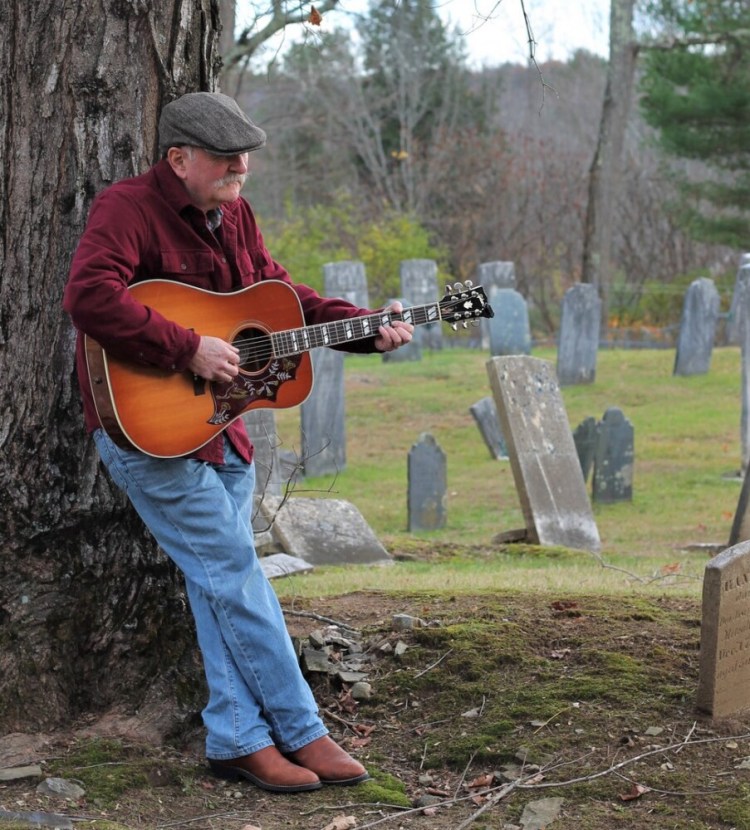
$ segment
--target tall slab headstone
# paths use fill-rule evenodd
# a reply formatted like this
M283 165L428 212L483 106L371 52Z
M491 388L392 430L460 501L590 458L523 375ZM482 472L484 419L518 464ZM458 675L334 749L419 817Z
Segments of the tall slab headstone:
M345 260L324 264L323 268L324 280L324 294L328 297L339 297L345 299L358 307L369 308L368 288L364 264L360 261L351 261Z
M712 279L703 277L693 281L686 292L679 332L673 374L685 376L690 375L705 374L709 371L716 331L720 306L720 297Z
M411 341L395 350L383 353L381 358L383 362L400 362L421 361L422 357L423 330L425 325L415 327ZM406 297L388 299L387 305L392 304L396 300L400 301L404 308L409 307L411 304Z
M516 288L516 280L514 262L501 260L479 263L476 270L475 284L483 287L488 299L492 288ZM481 342L482 348L489 349L490 335L489 320L484 318L480 322Z
M254 456L256 472L256 479L255 492L256 497L262 497L266 495L277 496L281 495L283 483L282 478L281 464L278 450L279 440L276 428L275 414L273 409L262 408L251 410L242 416L251 441L254 447Z
M490 353L494 356L517 355L528 355L531 351L531 335L527 303L520 293L513 289L492 288L489 294L489 301L495 316L489 320L490 342Z
M438 277L437 263L433 260L425 259L411 259L400 262L400 275L401 291L407 306L426 305L437 302L439 298ZM419 327L421 345L425 348L437 350L443 347L443 332L441 322L434 322Z
M606 411L602 419L597 426L597 435L594 462L593 487L593 501L600 503L610 503L632 500L632 493L634 458L634 429L632 424L618 407L610 407Z
M741 405L740 428L741 462L741 472L745 476L750 465L750 282L740 284L737 296L737 306L739 318L738 334L741 352Z
M597 420L592 416L590 416L580 423L573 433L574 442L580 463L584 481L588 481L589 476L593 468L596 451L598 429Z
M592 383L595 379L601 320L601 300L595 285L579 283L569 288L563 297L557 358L557 374L561 386Z
M338 473L345 468L346 458L345 404L344 383L344 353L333 349L324 348L311 351L314 382L312 393L300 407L302 456L305 476L315 476Z
M435 530L444 527L446 518L446 457L433 436L424 432L411 449L408 456L408 531Z
M744 541L711 558L704 570L697 707L718 719L750 710L750 541Z
M554 368L549 362L527 356L493 357L487 364L489 378L509 456L529 539L542 545L557 545L598 552L601 543Z
M492 457L496 459L508 459L508 454L506 444L502 432L496 406L492 397L488 396L478 401L469 408L471 413L488 448Z
M742 314L747 311L743 309L740 299L740 293L750 280L750 253L745 253L740 257L740 262L735 280L734 288L728 316L727 335L727 342L731 345L738 345L740 341L740 327L742 318Z

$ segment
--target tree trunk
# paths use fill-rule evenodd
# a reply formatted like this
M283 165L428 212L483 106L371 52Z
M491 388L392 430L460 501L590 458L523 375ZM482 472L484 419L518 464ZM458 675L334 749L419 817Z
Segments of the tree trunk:
M625 133L631 99L637 49L634 37L633 24L634 0L611 0L610 19L610 48L609 63L596 149L589 172L588 202L585 223L582 272L582 282L597 285L602 302L602 333L606 334L610 303L612 238L615 219L614 210L621 167Z
M163 700L174 701L174 681L188 679L184 711L193 714L201 695L200 668L180 578L102 471L91 442L84 434L73 362L74 332L60 305L69 262L94 195L114 180L144 171L155 160L157 119L162 103L183 92L214 88L218 0L163 0L159 3L81 0L6 0L0 13L0 369L6 380L0 391L0 534L0 731L48 727L65 723L80 713L116 708L155 712Z

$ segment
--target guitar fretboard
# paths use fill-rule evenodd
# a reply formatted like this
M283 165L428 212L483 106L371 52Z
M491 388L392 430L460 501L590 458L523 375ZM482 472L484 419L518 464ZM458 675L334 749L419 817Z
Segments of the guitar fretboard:
M379 326L389 326L393 321L400 320L416 326L441 321L441 307L439 302L405 309L400 313L384 311L361 317L357 317L278 332L271 334L272 349L275 357L284 357L302 353L318 347L327 347L360 340L377 335Z

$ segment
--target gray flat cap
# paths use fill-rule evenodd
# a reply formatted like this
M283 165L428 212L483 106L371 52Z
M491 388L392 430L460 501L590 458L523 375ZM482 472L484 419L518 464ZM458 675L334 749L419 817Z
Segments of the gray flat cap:
M265 145L267 135L247 117L232 98L217 92L198 92L186 94L166 105L162 111L159 123L159 149L163 154L172 146L190 145L203 148L216 155L234 155L255 150Z

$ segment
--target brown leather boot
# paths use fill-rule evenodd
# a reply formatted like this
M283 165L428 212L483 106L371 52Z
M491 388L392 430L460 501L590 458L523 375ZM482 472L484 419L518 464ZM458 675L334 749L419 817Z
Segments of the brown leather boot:
M323 736L287 756L296 763L315 773L323 784L344 785L353 785L369 779L369 775L363 766L340 747L328 736Z
M322 785L317 775L310 770L289 761L272 745L254 753L234 759L226 760L209 759L209 764L214 775L223 779L235 781L244 778L260 788L268 791L280 793L292 793L320 789Z

